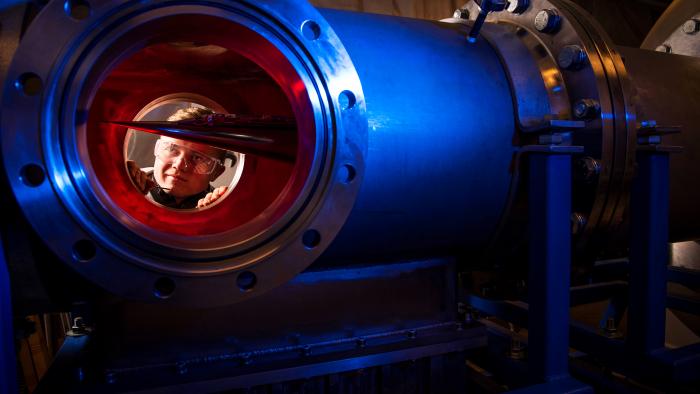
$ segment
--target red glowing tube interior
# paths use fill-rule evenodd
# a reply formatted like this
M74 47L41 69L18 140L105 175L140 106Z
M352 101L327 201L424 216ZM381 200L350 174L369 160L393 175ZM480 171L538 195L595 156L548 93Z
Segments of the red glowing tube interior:
M155 230L183 236L210 235L225 232L247 224L253 224L252 233L257 232L273 224L287 211L297 198L306 181L314 157L315 135L313 112L305 86L297 73L282 53L260 35L242 26L215 17L190 15L166 18L151 30L160 32L157 40L126 59L111 70L95 95L89 110L87 140L91 165L101 186L115 203L132 218ZM133 185L125 169L124 144L127 128L101 122L112 120L131 120L147 104L161 97L180 92L202 95L220 104L231 114L294 116L297 124L296 157L293 163L247 155L242 175L235 189L225 199L208 209L196 211L179 211L159 206L146 199Z

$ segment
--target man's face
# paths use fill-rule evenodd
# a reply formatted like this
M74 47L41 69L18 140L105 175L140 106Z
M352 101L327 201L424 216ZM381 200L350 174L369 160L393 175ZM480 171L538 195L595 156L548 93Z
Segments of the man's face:
M154 152L156 157L154 165L154 178L160 187L176 198L185 198L199 193L207 189L210 181L216 178L219 174L220 166L216 166L212 173L202 173L202 161L212 158L217 159L221 152L206 145L165 137L161 137L157 143Z

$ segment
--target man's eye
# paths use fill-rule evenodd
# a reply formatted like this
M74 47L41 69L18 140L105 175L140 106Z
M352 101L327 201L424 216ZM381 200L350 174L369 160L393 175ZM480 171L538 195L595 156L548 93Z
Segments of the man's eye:
M197 154L193 154L192 156L192 160L196 163L205 163L207 160L207 158L203 156Z
M174 154L179 154L179 150L178 147L172 145L168 145L166 149L169 153Z

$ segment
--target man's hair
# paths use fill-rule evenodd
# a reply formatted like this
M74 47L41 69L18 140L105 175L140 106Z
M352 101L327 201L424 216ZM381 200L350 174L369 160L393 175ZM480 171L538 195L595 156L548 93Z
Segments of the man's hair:
M180 109L168 117L167 121L178 121L196 118L212 114L214 114L214 111L208 108L204 107L199 107L192 106ZM227 151L219 148L215 148L217 152L217 158L223 161L227 156Z
M196 118L212 114L215 112L210 109L201 107L197 107L191 106L191 107L180 109L168 117L167 121L179 121L183 120Z

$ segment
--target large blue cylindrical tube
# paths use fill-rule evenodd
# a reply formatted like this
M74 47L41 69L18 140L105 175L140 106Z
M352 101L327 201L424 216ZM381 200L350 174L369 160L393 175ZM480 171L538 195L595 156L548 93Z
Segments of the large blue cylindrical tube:
M365 177L352 213L323 260L341 261L352 256L353 251L362 251L365 262L369 254L376 258L477 247L484 244L492 234L501 215L507 198L511 176L510 168L513 153L514 119L510 88L498 56L484 40L471 44L467 42L465 26L438 22L331 10L321 10L338 35L355 65L363 87L368 112L369 132Z

